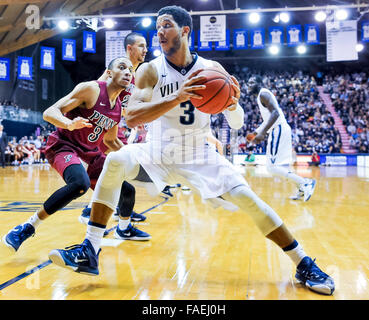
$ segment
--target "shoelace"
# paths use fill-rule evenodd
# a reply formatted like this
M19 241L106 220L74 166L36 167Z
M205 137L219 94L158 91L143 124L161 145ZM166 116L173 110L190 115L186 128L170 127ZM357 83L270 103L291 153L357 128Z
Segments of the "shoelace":
M317 259L315 259L311 261L309 265L306 266L304 270L300 271L300 273L305 279L322 280L326 280L328 277L329 276L319 269L319 267L315 264L315 260Z
M14 234L13 235L16 240L22 242L30 236L34 236L35 233L30 229L32 228L26 228L28 227L24 226L19 230L14 230Z

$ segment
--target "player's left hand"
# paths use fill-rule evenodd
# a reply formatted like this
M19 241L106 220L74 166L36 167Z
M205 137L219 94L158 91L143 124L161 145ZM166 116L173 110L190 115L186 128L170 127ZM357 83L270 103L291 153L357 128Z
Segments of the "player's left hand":
M231 76L232 83L231 84L234 91L234 95L231 97L228 110L232 111L236 109L238 101L239 101L240 97L240 86L238 80L233 76Z

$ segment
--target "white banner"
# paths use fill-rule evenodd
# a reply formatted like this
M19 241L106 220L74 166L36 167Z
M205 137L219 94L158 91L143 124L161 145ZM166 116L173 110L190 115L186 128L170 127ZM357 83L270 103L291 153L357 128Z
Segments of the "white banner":
M119 57L125 56L126 54L124 46L124 40L127 35L132 31L130 30L124 30L122 31L106 31L105 35L106 43L105 49L106 51L105 66L107 67L110 62L111 61L116 58Z
M203 42L222 41L226 41L226 15L215 15L213 16L200 16L200 41Z
M327 62L340 61L345 61L358 60L358 54L356 49L357 39L357 20L351 20L347 21L326 22L327 54Z

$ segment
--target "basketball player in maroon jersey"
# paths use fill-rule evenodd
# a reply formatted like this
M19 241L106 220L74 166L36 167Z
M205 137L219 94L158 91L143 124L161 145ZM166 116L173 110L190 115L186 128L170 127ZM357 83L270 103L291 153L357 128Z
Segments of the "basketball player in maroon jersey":
M125 240L149 240L150 238L147 233L143 233L129 223L132 221L144 221L147 216L134 212L133 210L135 202L135 187L127 182L123 182L121 189L121 197L113 217L119 221L120 228L123 232ZM133 65L133 69L135 72L139 65L144 62L147 51L147 46L145 37L141 33L131 32L124 38L124 45L127 56ZM130 85L120 93L119 98L122 104L122 116L127 105L135 84L134 75L133 75ZM83 210L79 220L82 223L87 224L89 220L91 209L91 203ZM118 125L118 138L121 140L123 144L127 144L127 140L122 129L124 129ZM101 81L107 81L109 76L107 69L103 74L99 79ZM99 147L102 152L106 154L109 150L105 144L101 143ZM131 130L131 136L136 135L137 130L135 128Z
M56 191L46 200L41 208L26 222L9 231L3 238L4 243L13 251L17 251L22 243L35 233L36 227L44 220L67 205L73 200L85 194L90 187L93 189L100 174L106 157L98 148L102 140L110 150L118 150L124 145L117 137L118 124L121 118L121 102L118 97L120 93L130 85L133 74L133 66L129 59L125 58L117 58L110 62L107 73L109 77L107 81L91 81L78 84L71 92L46 110L43 115L44 119L56 126L57 130L49 136L45 150L45 154L50 164L62 177L67 184ZM82 164L81 159L88 165L87 171ZM94 228L94 225L87 228Z

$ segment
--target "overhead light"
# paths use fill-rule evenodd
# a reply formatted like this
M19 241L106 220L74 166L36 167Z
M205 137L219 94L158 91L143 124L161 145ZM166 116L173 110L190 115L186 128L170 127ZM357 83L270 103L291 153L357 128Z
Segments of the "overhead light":
M260 21L260 17L259 13L255 12L254 12L250 14L249 17L249 21L254 24L258 23Z
M273 19L273 20L275 23L279 23L280 19L280 15L278 13Z
M348 14L347 10L341 9L339 11L338 9L335 13L335 17L339 20L343 20L347 19L348 15Z
M318 11L315 15L315 19L316 21L321 22L325 20L327 16L325 12L323 11Z
M274 55L278 54L279 52L279 47L275 45L273 45L269 47L269 52Z
M281 12L279 16L281 21L285 23L289 22L290 18L290 15L286 12Z
M111 19L105 19L104 21L104 25L105 27L110 29L114 27L115 23L115 21Z
M155 49L153 53L154 56L157 57L161 55L161 50L157 49Z
M151 18L146 18L142 19L142 26L146 28L146 27L150 26L152 21Z
M58 28L59 28L64 31L68 30L70 26L69 25L68 21L64 20L59 20L58 23Z
M299 45L297 48L297 52L300 54L305 54L307 50L305 45Z
M357 43L356 46L356 50L357 52L361 52L364 48L364 45L361 43Z

